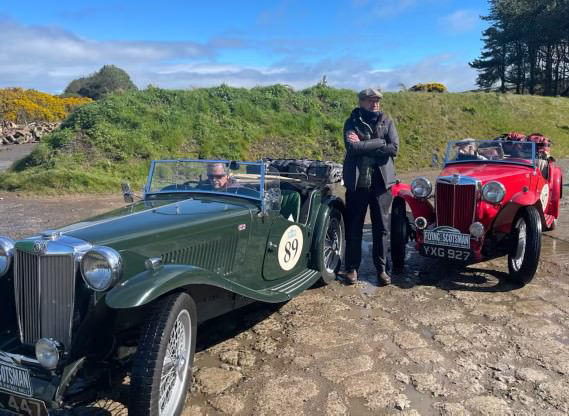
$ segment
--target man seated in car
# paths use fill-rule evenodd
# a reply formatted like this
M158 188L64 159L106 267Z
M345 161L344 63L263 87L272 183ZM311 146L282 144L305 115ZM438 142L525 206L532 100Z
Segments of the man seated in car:
M461 160L465 161L470 160L484 160L485 158L477 154L474 139L466 139L456 143L456 156L455 160Z
M208 185L214 190L222 190L227 189L230 183L230 178L226 171L223 163L219 162L212 163L208 164L207 169Z

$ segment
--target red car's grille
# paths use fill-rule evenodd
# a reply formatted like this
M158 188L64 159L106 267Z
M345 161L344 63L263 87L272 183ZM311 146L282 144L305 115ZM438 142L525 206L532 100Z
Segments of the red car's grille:
M469 228L473 221L476 193L476 188L474 184L470 185L458 185L442 183L436 183L436 204L437 226L451 226L465 233L469 233Z

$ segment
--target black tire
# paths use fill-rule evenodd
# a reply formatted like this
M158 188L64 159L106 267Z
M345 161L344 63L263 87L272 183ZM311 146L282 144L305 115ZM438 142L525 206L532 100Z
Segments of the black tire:
M391 257L393 265L393 270L396 272L400 272L404 266L406 251L406 246L408 239L408 221L406 211L406 204L404 199L398 197L394 199L392 204L391 221L391 231L390 235L391 249Z
M510 278L515 282L523 286L532 280L536 272L539 261L541 246L541 237L542 227L540 214L534 206L529 206L521 209L514 221L512 230L513 240L512 246L508 255L508 266ZM525 234L525 238L521 238L520 234Z
M195 352L197 315L195 303L187 293L176 293L163 298L156 302L148 321L142 329L139 344L133 360L131 378L129 408L129 414L140 416L176 416L180 415L184 407L186 396L191 386L193 357ZM185 326L187 316L189 316L189 353L178 355L176 362L172 364L167 374L173 374L175 384L171 393L174 397L168 403L167 407L160 409L161 382L167 351L175 325L179 332L179 325ZM182 356L187 358L187 364L181 364L182 369L177 369L179 363ZM181 375L181 381L177 381L177 375Z
M332 208L329 215L326 219L325 228L326 232L323 239L319 244L317 252L319 269L321 276L320 281L325 284L329 284L336 279L336 275L340 268L344 257L345 249L345 226L341 212L336 208Z

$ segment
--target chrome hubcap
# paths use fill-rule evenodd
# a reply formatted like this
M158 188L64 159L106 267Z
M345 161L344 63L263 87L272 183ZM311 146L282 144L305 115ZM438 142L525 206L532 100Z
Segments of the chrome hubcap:
M160 387L159 414L165 416L173 414L181 399L184 395L184 388L188 372L191 334L190 316L187 310L182 310L178 316L171 331L162 367Z
M516 224L516 227L518 236L518 240L513 259L512 264L515 271L519 271L521 268L526 248L526 224L524 218L519 218Z
M324 244L324 265L328 273L334 273L340 259L342 250L340 223L337 218L331 218L326 234Z

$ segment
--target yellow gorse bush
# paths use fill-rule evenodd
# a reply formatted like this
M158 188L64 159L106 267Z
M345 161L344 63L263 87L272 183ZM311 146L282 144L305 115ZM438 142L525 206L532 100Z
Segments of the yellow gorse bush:
M90 98L78 97L72 97L64 98L30 89L26 90L19 88L6 88L0 90L0 120L6 120L18 123L28 123L34 121L59 121L64 119L76 108L92 101Z
M433 92L447 92L447 89L445 85L441 83L436 82L432 82L430 83L419 83L412 86L409 90L412 91Z

